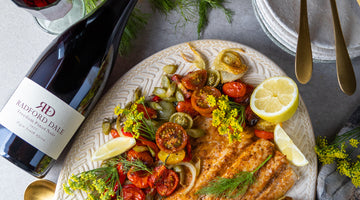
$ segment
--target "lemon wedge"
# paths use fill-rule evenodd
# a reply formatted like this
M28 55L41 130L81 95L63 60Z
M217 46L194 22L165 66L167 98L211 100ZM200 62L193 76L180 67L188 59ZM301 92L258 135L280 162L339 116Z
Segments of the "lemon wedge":
M287 120L291 118L296 111L299 103L299 97L298 88L295 82L291 78L287 77L271 77L262 82L261 84L256 87L251 96L250 103L251 109L261 118L270 122L279 123Z
M293 142L284 130L280 125L281 124L277 124L275 127L274 134L274 139L275 143L280 151L286 156L289 161L296 166L303 166L308 164L308 160L306 158L303 154Z
M134 146L136 145L136 141L134 138L130 137L117 137L107 142L101 146L99 148L93 155L92 158L93 161L100 161L108 159L116 156L121 154L130 149Z

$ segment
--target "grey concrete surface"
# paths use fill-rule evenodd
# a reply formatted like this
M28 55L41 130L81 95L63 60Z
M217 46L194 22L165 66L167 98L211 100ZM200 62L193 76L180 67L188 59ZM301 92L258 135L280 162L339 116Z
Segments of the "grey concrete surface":
M45 47L54 37L41 31L31 18L30 14L18 9L7 0L0 8L0 59L0 87L1 91L0 104L4 104L17 84L25 74L37 57ZM315 63L311 81L307 85L302 85L297 81L300 92L309 112L315 135L321 135L332 136L336 134L347 120L352 112L360 103L360 57L352 60L358 83L358 88L354 95L348 96L342 93L338 85L335 68L335 63ZM267 56L276 63L292 78L296 80L294 72L294 56L287 53L274 44L265 34L255 16L250 0L229 0L227 6L234 11L233 22L228 24L224 15L219 9L210 13L209 23L202 38L207 39L217 39L233 41L252 47ZM123 57L119 57L106 88L108 89L129 69L144 59L165 48L181 43L197 39L196 24L190 22L183 26L178 26L175 30L175 23L169 23L177 20L176 12L166 17L156 12L149 17L149 22L145 29L141 31L128 54ZM0 157L0 199L21 199L26 186L36 179L11 164L4 159ZM45 178L56 182L67 150L65 150L61 157ZM143 0L138 3L139 9L153 13L147 1ZM31 35L35 38L29 41Z

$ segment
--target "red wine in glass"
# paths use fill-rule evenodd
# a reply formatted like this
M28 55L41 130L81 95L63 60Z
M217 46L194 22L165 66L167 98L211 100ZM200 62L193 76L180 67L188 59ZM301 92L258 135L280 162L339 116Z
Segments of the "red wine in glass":
M51 5L55 3L59 2L59 0L13 0L13 2L17 4L17 5L21 7L34 8L43 8Z
M34 16L36 21L40 26L44 30L49 33L54 34L59 34L76 22L82 18L85 14L85 8L83 0L12 0L17 6L23 8Z

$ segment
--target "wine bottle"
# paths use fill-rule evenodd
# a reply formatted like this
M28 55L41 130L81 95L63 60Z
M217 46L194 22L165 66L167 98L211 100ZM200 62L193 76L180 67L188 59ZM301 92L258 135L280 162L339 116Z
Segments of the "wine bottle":
M106 81L115 62L122 33L128 18L138 0L107 0L96 10L69 28L55 39L45 50L10 98L0 113L0 152L3 157L36 177L41 177L46 174L83 121L93 107L100 96Z

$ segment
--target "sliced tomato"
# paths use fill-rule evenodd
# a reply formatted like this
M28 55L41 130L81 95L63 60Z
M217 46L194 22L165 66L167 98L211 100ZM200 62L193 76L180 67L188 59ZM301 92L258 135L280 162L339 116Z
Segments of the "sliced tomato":
M162 99L158 96L154 96L151 101L154 102L160 102Z
M165 174L165 171L168 169L164 166L166 165L160 165L156 167L155 167L152 172L153 173L149 176L148 181L148 183L151 188L155 188Z
M183 160L184 162L188 162L192 160L191 145L189 141L186 146L186 155L184 159Z
M126 200L145 200L145 194L141 189L136 187L135 185L131 184L129 185L125 185L122 190L123 195L123 199Z
M157 111L151 108L145 106L141 104L137 104L137 111L140 112L144 113L144 117L147 119L153 119L157 118Z
M194 91L191 97L191 103L193 108L202 115L207 117L211 117L211 115L212 111L217 107L214 107L210 106L206 99L207 99L208 96L211 95L218 98L219 97L221 96L221 92L219 90L214 87L208 86L206 86L202 88Z
M222 88L223 93L229 96L229 97L236 98L243 97L246 93L246 85L245 83L237 82L227 82L229 83L225 83Z
M190 90L194 90L202 88L206 83L207 77L207 71L205 70L196 70L198 71L193 71L189 73L181 79L181 83L185 86L186 89Z
M120 137L120 136L117 130L112 128L110 132L111 136L114 138Z
M122 163L118 163L117 165L117 169L119 177L120 184L121 184L122 186L125 181L126 177L126 173L124 172Z
M128 151L127 156L127 160L131 161L135 160L139 160L143 162L147 165L151 165L155 162L154 161L152 157L148 151L138 152L137 152L132 149Z
M189 99L190 98L192 93L183 85L181 81L182 77L181 75L175 74L171 77L171 80L177 84L178 89L180 89L180 90L183 94L186 99Z
M159 148L163 151L169 153L174 153L181 150L185 148L186 144L187 144L188 136L184 128L180 125L176 123L168 122L167 122L158 128L158 129L156 133L156 143Z
M187 99L188 100L178 102L177 106L176 107L177 112L181 112L189 114L192 118L197 117L195 116L199 115L199 111L198 113L193 107L192 108L191 101Z
M254 132L257 137L269 140L273 140L274 138L274 134L273 132L269 132L261 130L259 130L255 129Z
M151 188L156 188L157 192L161 195L164 196L168 196L172 194L176 188L179 182L179 178L177 174L172 170L168 169L163 165L154 168L153 173L149 176L149 180L148 181Z
M128 172L127 175L127 177L131 183L133 183L136 187L141 188L145 188L149 187L148 180L150 173L146 171L143 170L137 171L134 170L134 166L132 166Z
M168 169L166 170L166 174L163 178L157 185L156 189L158 193L162 196L168 196L172 194L175 190L178 185L179 181L179 178L175 171Z

